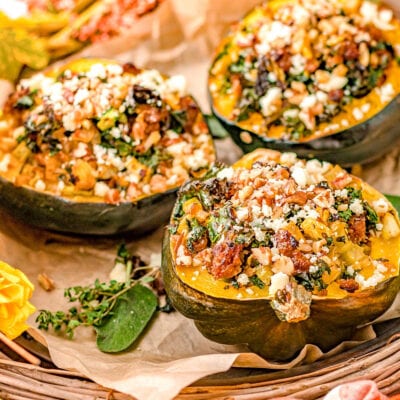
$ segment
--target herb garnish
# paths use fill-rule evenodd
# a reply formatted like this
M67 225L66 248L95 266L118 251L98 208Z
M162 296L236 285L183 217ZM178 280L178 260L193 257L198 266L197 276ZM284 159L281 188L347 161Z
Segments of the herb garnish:
M172 307L167 301L166 306L158 308L158 296L147 286L150 282L159 294L163 292L160 288L160 268L143 264L139 257L133 256L129 253L125 245L119 247L115 263L123 264L126 269L126 278L124 282L119 282L115 280L102 284L97 278L93 285L69 287L64 292L64 296L71 302L78 302L76 306L71 307L67 312L61 311L52 312L47 310L41 310L36 320L39 329L48 330L50 326L56 331L62 332L70 338L74 336L75 329L80 326L93 326L97 335L97 347L104 352L117 352L127 349L139 336L150 321L156 310L170 312Z

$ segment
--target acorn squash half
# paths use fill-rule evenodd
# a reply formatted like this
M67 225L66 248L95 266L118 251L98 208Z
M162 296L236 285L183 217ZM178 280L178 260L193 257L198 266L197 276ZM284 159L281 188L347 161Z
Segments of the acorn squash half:
M400 256L400 225L397 212L385 197L370 186L337 166L316 160L304 161L297 159L293 153L279 153L271 150L259 149L246 155L232 167L215 170L203 179L189 182L181 188L163 243L162 271L166 290L172 303L183 315L194 320L197 327L203 335L214 341L227 344L247 344L251 350L268 359L285 360L292 358L307 344L314 344L327 351L342 341L350 339L358 326L371 322L390 307L400 288L399 266Z
M397 127L400 121L400 23L391 10L380 4L367 0L314 2L310 0L272 0L255 8L233 27L231 31L218 47L209 72L209 95L212 111L231 135L236 144L246 153L260 147L293 152L302 157L317 158L344 165L367 162L381 156L400 140Z
M101 59L82 59L21 81L6 103L0 121L0 204L8 213L28 224L56 231L79 234L107 235L129 231L137 234L152 230L167 220L173 205L177 188L189 178L202 176L214 161L215 155L212 139L197 103L186 92L184 78L180 76L165 77L155 70L141 70L130 64L123 64Z

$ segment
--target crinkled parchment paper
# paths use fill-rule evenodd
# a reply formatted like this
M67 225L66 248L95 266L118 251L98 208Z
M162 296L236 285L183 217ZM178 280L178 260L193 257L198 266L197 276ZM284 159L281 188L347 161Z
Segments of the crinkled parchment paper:
M232 366L283 369L292 367L302 362L310 362L324 355L316 346L306 346L298 357L288 364L270 363L251 353L243 346L226 346L210 342L199 334L192 321L175 312L170 314L159 314L137 344L130 351L114 355L101 353L96 347L94 334L91 329L79 328L74 341L69 340L50 332L44 334L53 360L59 368L77 370L98 383L142 399L167 400L174 397L182 388L207 375L228 370ZM219 39L227 30L229 25L260 1L222 0L166 0L156 11L140 20L128 35L84 50L83 55L113 57L122 61L130 61L142 67L155 67L166 73L174 74L179 73L186 76L189 89L198 99L204 110L208 110L206 90L207 71L212 52ZM131 251L149 262L151 254L160 254L163 228L146 237L135 239L128 236L121 238L77 238L41 231L16 222L6 215L0 214L0 258L25 272L36 286L32 301L38 309L67 309L68 305L63 296L64 287L89 284L96 279L108 280L118 245L124 239ZM385 158L364 167L362 177L385 193L400 194L400 149L394 149ZM217 143L218 159L231 163L241 156L241 152L228 138ZM55 281L56 287L52 292L46 292L38 285L37 276L42 271ZM354 340L366 340L374 337L373 329L368 327L360 330ZM400 301L399 297L384 318L393 318L400 315ZM355 341L341 344L336 352L354 344ZM30 322L34 326L35 315ZM391 0L394 7L397 0Z

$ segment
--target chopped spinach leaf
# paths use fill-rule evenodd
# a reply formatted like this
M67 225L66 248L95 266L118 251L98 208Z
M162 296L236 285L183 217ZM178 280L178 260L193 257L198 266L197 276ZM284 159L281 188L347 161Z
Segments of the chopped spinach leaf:
M265 283L256 275L252 275L254 276L249 277L250 282L255 286L256 286L261 289L263 289L265 287Z

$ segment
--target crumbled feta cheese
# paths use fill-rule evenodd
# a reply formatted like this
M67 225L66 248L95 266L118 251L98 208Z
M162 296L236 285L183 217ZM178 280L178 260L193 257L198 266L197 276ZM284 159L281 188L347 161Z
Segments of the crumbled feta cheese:
M192 263L192 257L190 256L180 256L176 258L176 261L177 265L188 266L190 266Z
M245 286L250 282L249 279L248 275L244 273L240 273L237 278L237 282L242 286Z
M363 275L359 274L355 275L355 280L358 282L361 287L362 288L375 287L379 282L383 281L385 277L384 273L387 271L387 267L384 264L377 260L373 260L373 263L375 267L375 269L374 273L370 277L366 279Z
M277 82L277 76L274 72L270 72L269 71L268 76L267 78L269 82L273 83Z
M217 178L220 180L224 179L231 180L234 174L234 169L230 167L226 167L228 168L223 168L222 170L217 173Z
M186 158L185 159L186 165L190 168L194 170L197 170L201 168L206 166L208 163L207 158L204 153L203 149L200 148L195 150L192 155L191 155Z
M59 193L60 192L61 193L65 187L65 183L61 180L60 179L57 185L57 189Z
M343 198L347 198L348 196L348 190L346 189L343 189L339 190L335 190L334 192L334 196L336 197Z
M46 189L46 185L44 181L40 179L36 181L35 185L35 189L39 190L40 191L44 191Z
M287 225L287 221L285 219L281 218L276 218L274 219L266 219L264 222L264 224L265 228L275 230L273 231L277 231L283 228ZM264 237L265 239L265 235L264 233Z
M74 99L74 103L75 105L79 105L82 102L90 97L90 93L88 89L84 88L80 88L76 93Z
M263 202L262 206L261 210L262 208L262 214L266 217L271 217L273 213L273 212L272 208Z
M240 208L236 209L236 215L239 220L239 221L243 221L249 218L249 212L248 208L242 207Z
M362 202L360 199L355 199L350 205L349 207L352 212L357 215L359 215L363 214L364 210Z
M285 44L290 44L291 41L292 29L290 26L286 25L279 21L274 21L270 24L266 24L261 27L258 33L259 44L255 46L256 50L259 54L263 55L270 51L273 46L274 42L279 39L283 40Z
M388 102L392 100L395 94L395 91L392 84L391 83L387 83L379 87L375 88L375 89L380 97L382 103L384 103Z
M95 196L102 197L104 197L108 192L110 190L108 185L105 182L99 181L95 184L94 188L94 192Z
M360 108L355 107L354 109L353 107L352 113L354 118L358 121L362 120L364 116L364 114Z
M295 4L293 8L292 15L297 25L301 26L307 24L310 18L310 14L308 10L304 7L298 4Z
M67 114L62 117L62 122L64 127L66 131L74 132L79 126L75 121L75 118L73 114L71 113Z
M291 57L292 67L291 67L289 72L294 75L298 75L304 72L305 66L306 66L306 62L307 60L300 54L296 54Z
M348 80L348 78L331 74L330 78L327 82L318 84L320 88L324 91L328 93L333 90L340 89L341 89L347 84Z
M271 276L271 281L269 289L269 294L270 296L274 296L278 290L281 290L285 288L289 283L289 276L281 272L279 272Z
M267 91L266 95L262 96L259 100L260 106L261 106L261 110L264 116L269 116L271 115L278 110L278 108L276 104L276 102L281 100L282 95L282 91L280 88L276 87L272 87Z
M316 94L317 100L323 104L327 103L328 99L328 94L324 92L319 90L319 91L316 92Z
M171 93L177 93L180 95L178 96L183 96L185 94L186 90L186 78L182 75L175 75L166 80L165 84L165 88L166 92Z
M293 165L297 161L297 157L296 153L288 152L281 154L281 160L280 158L281 163L289 165Z
M301 103L300 104L300 108L303 109L307 109L311 108L315 106L317 102L317 98L316 95L312 94L311 95L305 96Z
M365 0L361 5L360 10L360 14L364 17L364 21L368 23L373 21L377 18L378 14L378 5L375 3L371 1Z
M0 162L0 172L5 172L9 169L8 168L11 158L10 154L5 154L3 158Z
M371 108L371 104L370 103L366 103L364 104L360 107L360 108L363 113L367 113L370 109Z
M93 79L97 78L101 79L105 79L107 75L105 74L107 73L105 67L102 63L95 63L97 64L93 64L86 74L89 78Z
M315 128L315 119L312 115L308 110L302 110L299 114L299 118L305 125L307 129L312 130Z
M289 119L294 119L298 117L299 111L298 109L288 109L290 110L286 110L283 114L284 119L288 120Z
M375 211L376 211L378 215L382 215L388 212L389 208L389 203L383 198L379 198L379 199L372 202L372 206Z
M148 70L144 71L137 75L136 74L136 78L137 84L138 84L144 87L155 91L159 93L159 94L163 94L165 89L165 84L163 78L160 73L156 70L152 69L154 70Z
M309 176L308 175L307 171L303 168L298 167L294 167L291 172L291 176L300 187L305 187L307 184Z
M77 158L81 158L87 155L88 148L86 143L80 142L79 142L77 147L73 152L73 156Z
M315 265L311 265L309 268L309 272L311 273L315 273L318 272L319 268L319 267Z

